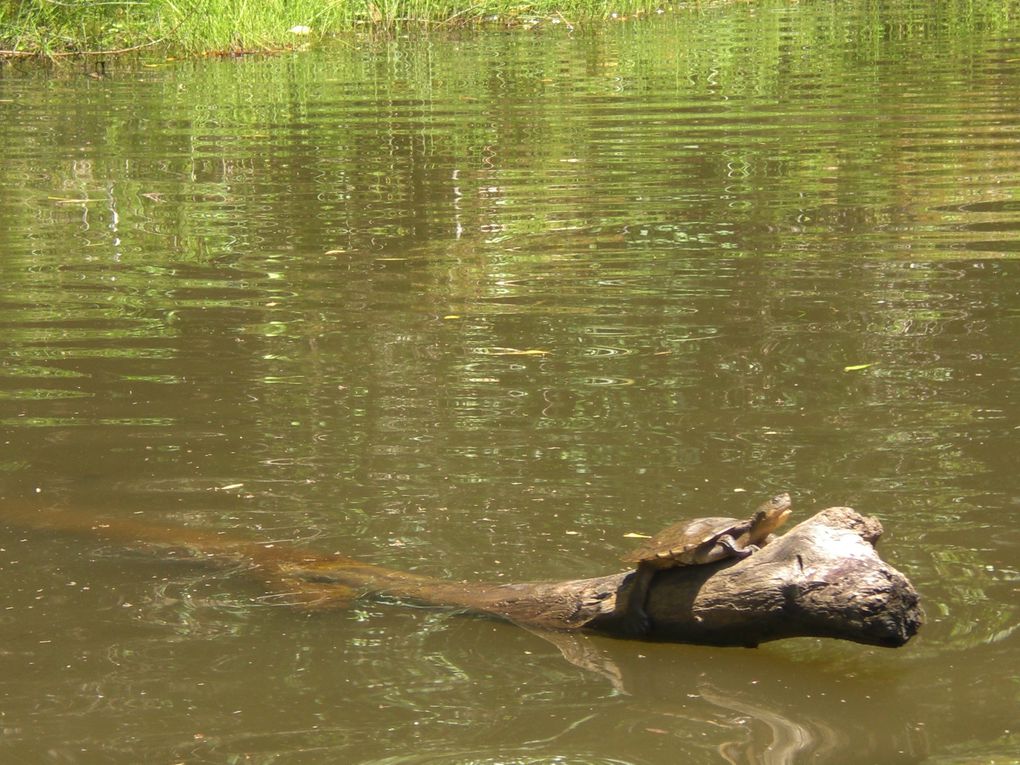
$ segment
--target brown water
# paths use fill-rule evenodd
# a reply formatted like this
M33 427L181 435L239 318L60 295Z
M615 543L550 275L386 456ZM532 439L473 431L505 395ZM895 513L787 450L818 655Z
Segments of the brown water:
M1017 762L1020 700L1020 49L1008 4L892 4L880 18L844 5L807 3L726 7L573 33L560 26L342 44L330 51L260 59L118 66L96 81L74 65L56 73L0 69L0 497L9 510L61 508L287 541L437 576L515 580L592 576L619 570L629 531L653 531L687 514L743 514L769 492L790 490L801 520L823 506L849 504L886 524L880 551L921 589L929 622L905 649L802 639L737 650L592 639L622 681L570 665L542 636L505 624L385 602L317 614L275 605L240 570L212 568L74 535L0 525L0 761L15 763L910 763Z

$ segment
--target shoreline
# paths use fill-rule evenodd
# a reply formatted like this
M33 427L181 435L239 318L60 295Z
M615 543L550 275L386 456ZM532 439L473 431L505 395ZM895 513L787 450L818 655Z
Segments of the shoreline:
M202 17L162 0L152 0L147 5L49 6L37 1L21 4L17 11L0 8L0 60L53 60L99 56L115 56L148 52L177 57L227 57L289 53L339 41L349 36L425 33L469 28L532 29L555 27L571 31L582 25L618 22L683 10L699 10L733 4L733 0L685 3L666 3L653 0L534 0L525 4L494 0L466 4L460 0L379 0L356 0L332 8L307 0L296 0L287 4L269 2L257 9L237 9L227 0L210 0Z

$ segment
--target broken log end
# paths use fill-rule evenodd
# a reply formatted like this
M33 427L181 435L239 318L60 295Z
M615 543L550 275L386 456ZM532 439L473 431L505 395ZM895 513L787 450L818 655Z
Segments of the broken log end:
M752 647L768 641L794 637L830 637L879 646L894 647L904 645L919 629L924 619L917 592L904 575L880 559L873 547L882 534L882 523L846 507L834 507L821 511L744 560L728 560L715 565L679 567L658 572L651 586L646 607L651 625L646 638L665 641ZM622 635L622 614L612 610L598 615L585 625L587 629ZM619 584L621 591L629 586L632 574L623 574Z

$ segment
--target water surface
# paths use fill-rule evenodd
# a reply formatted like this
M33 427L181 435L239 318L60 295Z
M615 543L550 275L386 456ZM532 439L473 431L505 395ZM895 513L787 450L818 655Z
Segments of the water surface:
M549 641L514 626L384 602L316 613L278 605L238 568L217 568L59 532L1 526L3 761L70 763L782 763L1009 762L1017 750L1020 472L1017 460L1020 304L1020 52L1005 5L895 3L879 17L866 10L808 2L715 8L573 32L564 26L346 42L324 51L265 59L121 65L100 81L77 71L0 71L0 495L10 512L68 508L105 520L136 517L344 553L427 575L504 581L591 576L618 570L629 532L652 532L685 515L744 514L768 494L789 489L801 520L822 507L848 504L886 524L880 551L921 589L929 621L910 645L897 651L822 640L783 641L751 651L590 639L622 680L571 665Z

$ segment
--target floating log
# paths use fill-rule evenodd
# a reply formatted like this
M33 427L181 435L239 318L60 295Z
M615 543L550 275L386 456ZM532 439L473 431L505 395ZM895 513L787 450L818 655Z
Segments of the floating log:
M728 565L668 570L657 575L647 606L652 622L652 638L695 643L754 646L767 641L798 636L838 638L873 645L898 648L914 636L924 620L918 593L904 575L880 559L874 547L883 531L879 520L862 516L849 507L835 507L823 510L747 558Z
M712 565L680 567L656 573L646 605L651 628L644 637L655 640L716 645L753 647L767 641L795 637L839 638L866 644L890 647L905 645L924 621L918 594L906 577L879 558L874 546L883 531L879 520L862 516L849 507L835 507L822 511L745 559ZM528 625L563 630L581 630L626 636L618 601L635 576L633 571L598 578L558 582L493 585L435 582L408 588L404 582L382 590L393 596L499 616Z
M879 558L874 547L883 530L880 523L847 507L833 507L820 512L745 559L665 570L655 574L646 605L651 627L642 638L661 641L752 647L768 641L794 637L828 637L887 647L903 646L924 622L918 594L906 577ZM228 533L149 524L142 517L100 520L80 512L40 509L1 513L8 523L91 535L133 546L156 546L178 556L183 552L209 562L248 562L248 571L285 602L322 608L347 606L355 597L405 601L507 619L533 628L627 636L619 604L634 580L634 571L581 580L503 584L447 581L396 571L335 554L326 555L279 543L270 544L233 537Z

